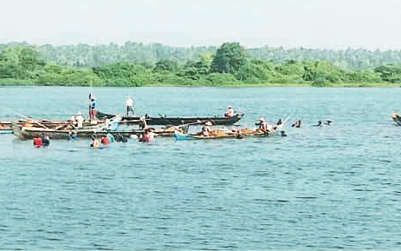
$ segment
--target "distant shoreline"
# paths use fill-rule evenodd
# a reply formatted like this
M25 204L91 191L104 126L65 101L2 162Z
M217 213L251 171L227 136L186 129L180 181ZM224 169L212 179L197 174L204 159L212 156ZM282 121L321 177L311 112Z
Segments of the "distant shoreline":
M17 82L5 83L0 80L0 87L86 87L101 88L103 87L108 88L112 87L121 88L129 88L152 87L214 87L218 88L223 87L245 88L252 87L267 87L265 88L274 87L303 87L326 88L400 88L401 86L399 83L329 83L321 86L308 83L232 83L215 85L201 84L175 84L161 84L163 83L148 84L141 86L128 86L123 84L119 85L112 84L112 85L105 84L103 85L88 85L66 84L57 84L53 85L49 84L44 84L32 83L28 81Z

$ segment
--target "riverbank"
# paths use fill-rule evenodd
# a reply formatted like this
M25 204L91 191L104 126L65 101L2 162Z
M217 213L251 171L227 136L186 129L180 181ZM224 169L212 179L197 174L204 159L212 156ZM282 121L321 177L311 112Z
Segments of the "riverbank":
M327 87L333 88L334 87L344 87L355 88L360 87L367 88L400 88L401 86L399 83L332 83L319 84L309 83L247 83L238 82L234 83L216 84L205 83L171 84L162 83L146 84L139 87L320 87L320 88ZM139 86L128 86L125 84L116 85L116 84L87 84L71 84L67 83L63 84L36 83L30 80L4 79L0 79L0 87L8 87L29 86L33 86L76 87L137 87Z

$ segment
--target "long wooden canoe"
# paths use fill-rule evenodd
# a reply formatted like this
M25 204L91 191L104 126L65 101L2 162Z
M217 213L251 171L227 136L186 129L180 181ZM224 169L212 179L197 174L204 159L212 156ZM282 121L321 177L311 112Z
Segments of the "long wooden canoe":
M152 117L146 116L145 118L148 125L169 125L176 126L184 124L196 123L198 121L209 121L216 125L232 125L239 121L244 115L243 113L240 113L230 118L213 116L211 117L166 117L168 116ZM121 123L128 124L138 124L140 121L140 117L134 116L136 117L128 117L124 116L121 121ZM97 112L97 117L100 119L112 118L117 115Z
M82 138L89 138L95 135L99 137L107 135L109 133L116 137L118 136L129 137L134 135L139 136L145 131L136 129L132 130L119 130L113 131L107 130L100 126L85 127L81 129L55 129L47 128L29 127L25 127L14 123L12 127L14 135L23 140L33 139L35 137L45 135L49 136L52 139L70 139L71 137ZM169 137L174 136L174 128L162 128L160 129L155 129L154 132L156 136Z
M179 132L175 132L174 136L176 140L198 140L219 139L234 138L257 137L265 137L272 136L280 132L283 126L279 125L278 127L277 125L275 130L270 132L262 132L261 130L257 129L251 129L245 128L238 130L231 130L233 131L225 130L212 130L209 136L204 136L197 134L186 134Z

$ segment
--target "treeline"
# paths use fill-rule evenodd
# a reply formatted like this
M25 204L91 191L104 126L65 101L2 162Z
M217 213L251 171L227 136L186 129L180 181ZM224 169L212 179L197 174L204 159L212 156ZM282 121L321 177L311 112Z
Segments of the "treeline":
M106 45L89 45L85 44L54 46L52 45L42 45L36 47L46 61L65 66L88 67L95 67L122 62L155 64L157 62L163 60L172 60L184 65L186 61L193 60L198 60L199 56L206 54L215 54L218 48L213 46L205 47L172 47L156 43L152 44L147 44L131 42L127 42L121 45L111 43ZM301 61L325 61L330 62L341 68L351 70L362 70L373 69L379 66L390 64L401 64L401 50L376 50L356 49L336 50L299 48L287 49L280 47L270 47L267 46L259 48L250 48L245 50L247 55L251 58L266 61L271 61L276 64L284 63L290 60ZM21 46L25 47L30 45L26 43L10 43L8 44L0 44L0 51L4 50L11 47Z
M0 84L20 84L102 86L133 86L156 85L236 85L277 83L282 84L311 84L315 86L323 86L342 83L401 83L401 66L397 64L389 64L376 67L372 69L352 70L341 67L330 61L299 60L289 59L282 62L276 62L272 60L264 60L249 56L250 52L237 43L225 43L213 53L206 48L202 53L193 56L193 59L182 60L172 59L161 59L155 62L122 60L111 64L99 64L93 67L73 66L54 62L48 59L39 48L26 45L8 46L0 51Z

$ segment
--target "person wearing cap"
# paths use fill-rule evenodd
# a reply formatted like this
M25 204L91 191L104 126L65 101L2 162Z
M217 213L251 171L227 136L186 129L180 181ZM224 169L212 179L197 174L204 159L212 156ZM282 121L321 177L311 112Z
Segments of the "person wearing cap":
M134 114L134 100L129 96L128 95L126 102L126 116L128 117L130 112L131 112L133 116Z
M226 113L223 115L227 118L230 118L234 116L235 114L233 109L232 106L228 106L227 109Z

